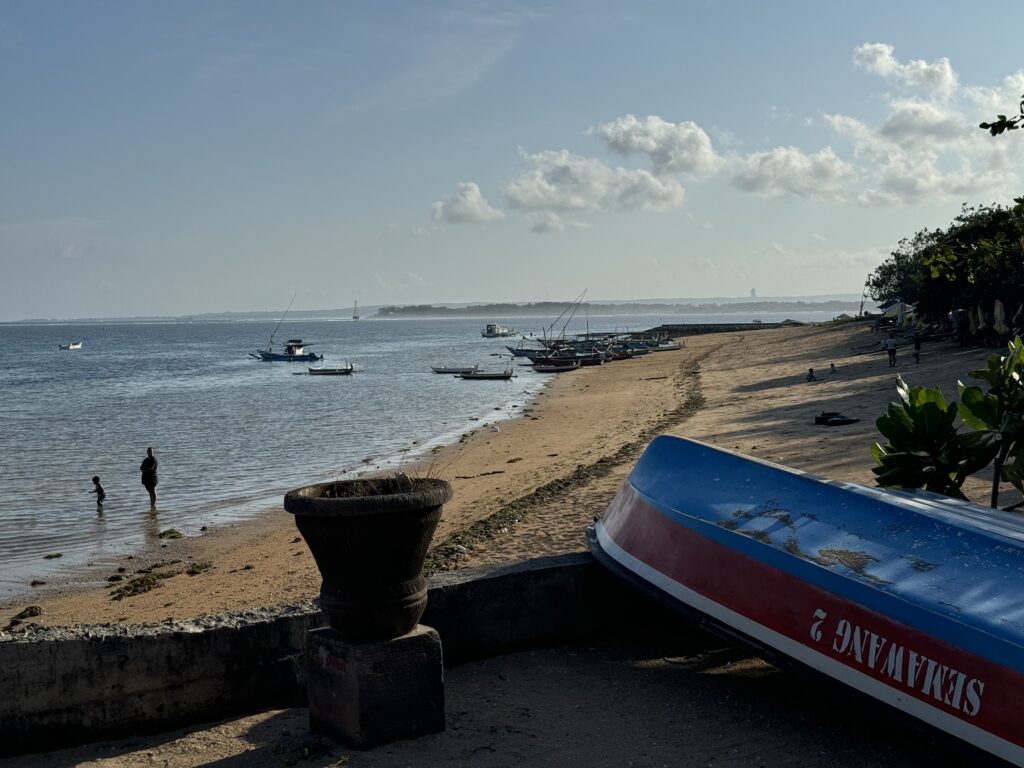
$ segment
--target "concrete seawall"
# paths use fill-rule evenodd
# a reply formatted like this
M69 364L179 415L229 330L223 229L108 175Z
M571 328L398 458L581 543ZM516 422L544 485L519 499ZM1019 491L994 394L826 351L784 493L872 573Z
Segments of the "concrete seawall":
M305 704L303 652L306 630L324 624L314 603L157 625L33 629L14 635L0 633L0 680L5 694L0 702L0 755L18 754L139 733L159 731L274 708ZM421 622L439 630L446 665L530 647L551 645L595 636L616 628L679 622L670 612L636 593L599 566L588 554L582 553L438 575L431 579L428 610Z

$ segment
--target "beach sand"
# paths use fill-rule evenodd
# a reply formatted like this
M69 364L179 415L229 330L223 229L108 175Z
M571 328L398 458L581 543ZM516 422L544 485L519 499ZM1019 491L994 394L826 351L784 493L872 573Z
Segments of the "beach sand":
M910 384L939 385L948 397L955 397L957 380L981 365L991 350L963 349L952 343L926 343L919 364L912 361L908 344L901 347L896 368L890 368L884 352L858 353L880 341L866 322L786 327L689 337L683 349L558 375L521 416L494 429L469 423L463 441L435 452L425 464L406 471L449 479L455 489L434 539L434 566L444 568L475 566L584 549L584 528L607 507L648 440L660 432L681 435L834 479L873 485L871 443L880 438L873 422L896 397L895 380L899 372ZM83 572L55 587L48 585L30 597L0 605L0 626L29 604L41 606L43 614L30 620L42 625L153 622L291 602L316 595L321 579L289 515L281 509L254 520L178 541L120 562L125 577L157 561L180 561L157 569L166 575L153 590L115 601L110 592L124 582L106 583L116 570ZM306 728L300 711L241 718L209 731L200 729L183 738L216 741L218 753L205 756L225 760L253 748L252 732L277 727L275 739ZM720 741L710 740L708 753L692 762L641 760L635 764L738 765L867 765L881 762L753 761L754 741L766 738L752 733L735 738L738 761L729 762ZM733 717L767 718L779 703L749 702L733 692ZM458 740L422 764L513 765L516 759L457 761ZM359 755L351 764L364 766L417 764L378 759L382 754L413 755L397 746ZM493 661L452 669L448 686L457 687L464 676L496 674ZM160 765L202 765L161 751L166 739L141 748ZM861 421L838 427L814 425L814 415L834 410ZM990 480L983 476L970 480L964 489L974 501L987 501ZM759 680L782 676L764 663L748 659ZM834 750L835 736L819 738L798 749ZM639 660L620 661L634 651L606 650L627 668L646 668ZM514 697L505 702L506 718L497 728L508 729L519 705ZM93 765L135 765L122 744L115 762L82 763ZM588 701L607 692L571 691ZM458 730L458 715L449 710L449 732ZM526 764L567 764L526 757ZM779 696L785 700L785 683L772 683ZM557 655L548 660L557 667L570 663ZM814 368L818 381L806 381L807 368ZM517 736L494 734L499 750L504 739ZM585 764L627 764L613 759ZM670 695L661 705L674 711Z

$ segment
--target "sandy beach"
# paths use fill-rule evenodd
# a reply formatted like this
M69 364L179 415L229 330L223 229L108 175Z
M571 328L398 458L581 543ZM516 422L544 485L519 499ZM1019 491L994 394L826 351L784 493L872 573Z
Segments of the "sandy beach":
M993 350L963 349L951 342L925 344L920 362L914 363L904 342L891 369L883 352L861 352L879 341L866 322L799 326L689 337L683 349L559 375L519 417L496 428L476 428L470 423L460 443L435 451L429 462L406 471L449 479L455 491L435 536L431 568L450 569L583 550L583 529L606 507L648 440L660 432L685 436L834 479L873 485L871 443L880 438L873 423L895 396L895 377L900 373L909 383L939 386L948 397L955 396L957 383ZM87 571L0 607L0 627L30 604L43 610L29 621L44 625L153 622L291 602L316 595L320 576L289 515L280 509L253 521L166 543L155 552L139 553L105 572ZM154 745L140 747L162 765L202 765L253 750L253 740L240 736L275 719L286 732L304 730L304 719L292 713L270 713L205 732L220 752L194 760L176 752L161 755ZM756 752L746 742L733 763L709 741L709 751L685 765L820 765L820 760L789 761L779 758L750 762ZM117 600L111 594L144 568L162 575L154 589ZM121 746L113 763L98 752L75 752L76 765L135 765L133 750ZM405 757L380 761L379 750L350 761L363 766L418 764L403 747L385 750ZM814 425L815 414L835 410L860 421L837 427ZM782 675L761 662L748 659L745 675L774 680ZM964 490L975 501L987 500L988 480L982 477L970 480ZM836 759L832 765L876 765L881 759L873 741L873 760ZM785 699L785 682L758 685L762 697L767 686ZM460 764L454 755L442 752L430 764ZM463 764L510 765L518 761L492 758ZM637 761L638 766L667 764L666 752L656 759ZM471 666L485 676L496 674L490 662ZM453 670L452 686L472 672ZM800 750L828 746L811 738ZM11 761L11 765L41 764L27 758ZM806 381L808 368L815 368L817 381ZM615 758L599 764L628 764ZM749 714L748 704L735 704Z

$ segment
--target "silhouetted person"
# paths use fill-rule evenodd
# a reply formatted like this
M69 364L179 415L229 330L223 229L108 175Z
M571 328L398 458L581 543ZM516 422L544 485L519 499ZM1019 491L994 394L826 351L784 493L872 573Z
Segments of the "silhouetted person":
M920 337L916 336L914 338L913 351L912 355L915 363L919 363L920 361L921 348L922 344Z
M158 481L157 471L158 461L154 455L152 447L147 449L147 456L140 465L141 477L142 484L146 489L150 495L151 508L155 508L156 502L156 488Z
M816 381L817 379L814 373L814 372L813 368L809 368L808 373L806 379L808 381Z
M836 369L835 363L830 363L830 368L829 373L832 374L836 374L837 372L837 367Z
M103 504L105 497L105 491L98 476L92 476L92 482L95 488L89 493L96 493L96 498L97 510L102 513Z
M889 367L895 367L896 363L896 342L893 334L890 333L888 337L884 340L883 345L888 354L889 362Z

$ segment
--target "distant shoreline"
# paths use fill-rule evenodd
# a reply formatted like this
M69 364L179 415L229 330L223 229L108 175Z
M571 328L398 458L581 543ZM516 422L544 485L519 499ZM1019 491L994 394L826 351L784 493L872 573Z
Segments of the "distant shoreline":
M501 303L462 305L433 304L419 305L385 305L365 307L359 321L351 318L351 309L291 310L286 320L318 320L359 322L368 320L395 319L484 319L519 317L556 317L568 306L563 302L538 302L534 303ZM601 316L630 315L657 315L725 314L766 312L859 312L859 300L838 299L819 301L800 299L787 300L725 299L701 302L636 302L586 303L580 306L582 311ZM0 326L118 324L169 324L243 322L274 322L282 320L279 312L253 311L245 312L203 313L190 315L81 318L40 318L0 321Z

